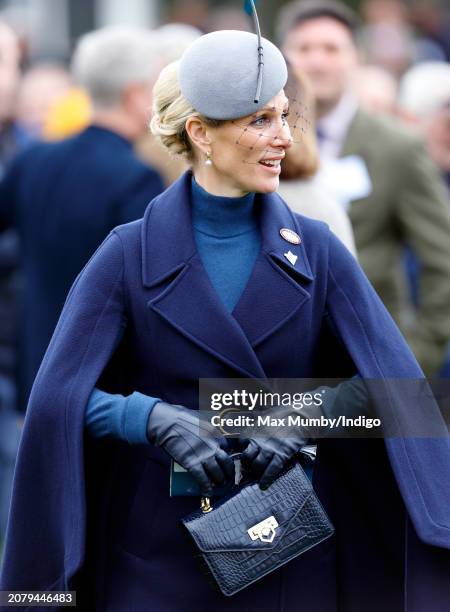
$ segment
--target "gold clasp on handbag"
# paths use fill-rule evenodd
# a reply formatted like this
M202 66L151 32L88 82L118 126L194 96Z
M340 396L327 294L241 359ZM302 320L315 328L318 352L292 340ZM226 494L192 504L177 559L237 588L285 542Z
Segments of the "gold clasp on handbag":
M212 508L211 502L209 497L202 497L201 500L201 509L203 513L207 513L211 511L212 511L213 507Z
M259 539L260 541L265 542L271 543L274 539L276 535L276 529L279 525L277 521L274 516L270 516L259 523L255 525L248 529L248 533L251 539L255 540Z

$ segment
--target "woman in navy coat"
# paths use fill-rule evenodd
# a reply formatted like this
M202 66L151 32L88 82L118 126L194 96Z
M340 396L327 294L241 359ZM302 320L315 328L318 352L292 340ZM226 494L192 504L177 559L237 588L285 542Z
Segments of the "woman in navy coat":
M336 535L229 599L210 589L178 527L179 519L198 507L198 498L169 496L169 465L171 456L187 467L205 488L231 477L230 461L218 439L194 437L199 378L303 378L359 375L368 379L419 379L423 376L410 350L354 258L325 225L293 213L276 193L280 162L290 144L284 61L276 48L264 39L264 74L260 83L256 36L242 32L217 32L200 38L177 65L165 68L156 86L152 129L169 149L190 159L192 170L149 204L144 219L116 228L101 245L74 283L33 388L17 466L1 584L1 589L76 590L80 609L115 611L268 610L272 612L306 609L324 612L372 610L444 611L450 600L450 449L442 418L434 404L420 399L410 403L399 392L374 403L380 418L394 419L401 428L422 417L425 408L432 437L359 440L319 440L313 484L335 527ZM254 440L249 464L267 477L267 468L284 465L290 452L283 444L268 451L263 439Z

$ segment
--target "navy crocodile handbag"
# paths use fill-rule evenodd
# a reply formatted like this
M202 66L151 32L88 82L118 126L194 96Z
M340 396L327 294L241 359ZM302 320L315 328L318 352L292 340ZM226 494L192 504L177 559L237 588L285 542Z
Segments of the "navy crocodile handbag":
M209 498L202 498L201 509L180 520L191 537L209 573L224 595L231 596L328 538L334 533L334 529L312 487L311 483L299 463L295 463L287 469L265 490L261 490L257 482L248 483L238 487L238 491L217 501L212 508Z

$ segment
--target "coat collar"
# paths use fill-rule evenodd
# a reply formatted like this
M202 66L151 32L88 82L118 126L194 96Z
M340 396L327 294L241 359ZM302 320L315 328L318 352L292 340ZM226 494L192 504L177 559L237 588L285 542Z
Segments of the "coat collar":
M142 276L144 286L149 287L156 285L189 261L197 252L191 221L190 192L191 172L187 171L165 191L154 199L144 215L142 230ZM256 194L255 204L260 210L260 223L262 250L284 264L289 264L283 253L290 251L299 258L292 268L295 273L307 280L314 280L303 244L295 245L286 242L279 233L280 228L291 229L301 235L301 229L294 215L278 194Z
M259 217L261 236L261 249L248 283L233 312L227 312L213 287L198 255L191 223L190 190L191 173L188 171L168 189L154 199L147 209L142 226L142 278L144 286L156 288L161 284L161 291L149 302L149 306L185 336L246 376L264 378L265 374L254 350L256 345L269 336L294 314L311 295L301 285L311 283L313 277L304 246L301 227L292 212L277 194L263 195L258 193L255 199ZM281 228L291 229L302 237L299 245L288 243L279 233ZM284 255L290 251L297 258L294 265Z
M186 263L196 252L195 242L191 225L190 200L190 173L187 172L162 193L154 199L147 208L143 219L141 239L142 249L142 278L144 286L151 287L162 281Z
M115 131L104 126L92 123L83 131L78 135L83 139L94 140L96 141L100 139L113 145L119 144L131 150L133 146L132 141Z

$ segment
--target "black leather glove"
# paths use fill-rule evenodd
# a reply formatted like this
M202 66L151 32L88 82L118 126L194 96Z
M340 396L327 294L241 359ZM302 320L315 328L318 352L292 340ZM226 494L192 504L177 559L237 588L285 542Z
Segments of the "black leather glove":
M178 405L174 405L159 401L151 410L147 426L147 439L156 446L161 446L173 459L191 473L200 485L201 494L205 496L212 496L213 486L217 484L222 484L229 479L234 482L234 463L225 450L227 443L226 438L217 438L217 430L207 421L201 421L199 412Z
M369 397L364 380L357 375L333 388L324 386L320 388L322 399L320 406L313 403L298 410L291 406L276 406L262 413L273 419L285 419L285 426L268 428L268 434L264 437L264 430L257 435L246 437L243 431L239 439L242 444L247 444L242 457L242 462L244 469L249 470L253 477L259 478L261 488L268 487L297 452L308 443L310 438L316 433L314 429L302 428L295 425L289 426L288 416L308 418L317 418L323 416L337 419L341 415L353 417L363 414L369 414ZM332 431L321 430L321 436L326 437L332 433L341 433L346 430L343 426Z
M250 438L245 438L245 431L240 437L240 442L247 445L241 459L244 470L250 472L252 476L258 479L261 489L267 488L276 478L286 465L301 448L308 443L308 439L300 436L297 427L273 427L265 438L262 432L257 436ZM295 415L295 410L290 406L277 406L266 411L262 414L271 418L286 418L290 415Z

